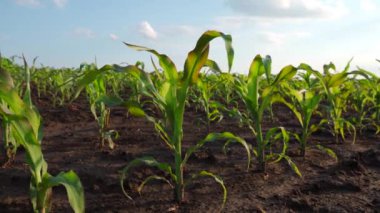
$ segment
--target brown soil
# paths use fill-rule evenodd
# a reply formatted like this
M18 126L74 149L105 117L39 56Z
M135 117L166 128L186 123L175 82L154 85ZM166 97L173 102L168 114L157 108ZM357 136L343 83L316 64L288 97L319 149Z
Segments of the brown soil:
M362 134L354 146L348 142L341 144L333 144L334 138L326 132L319 132L310 139L310 144L322 144L334 150L340 158L338 162L320 151L309 149L305 159L297 155L297 143L291 141L289 154L302 172L303 178L299 178L290 168L286 162L269 165L266 174L259 173L254 166L246 172L246 157L244 149L236 145L232 145L225 155L222 150L223 144L218 142L207 145L190 159L185 171L186 178L197 171L208 170L222 177L228 190L227 204L222 212L380 212L380 148L379 137L371 133ZM140 196L135 189L144 178L159 171L146 167L135 168L124 185L135 200L131 202L122 194L119 171L134 158L147 155L154 156L160 161L171 162L173 158L157 135L152 124L142 118L128 117L124 109L116 108L112 110L112 128L119 131L121 137L116 141L117 147L113 150L99 148L98 130L84 98L71 105L52 109L46 98L35 101L44 120L44 129L43 152L51 174L56 175L61 171L74 170L80 177L85 190L87 212L219 212L222 200L222 190L213 180L206 178L198 179L186 188L186 202L179 206L174 202L172 190L168 184L161 182L152 182L145 187ZM10 166L0 169L0 212L31 212L32 208L28 196L30 175L28 167L24 162L24 150L19 150L15 159ZM204 137L207 133L204 125L199 122L202 113L189 109L186 113L184 148L188 147ZM240 128L237 121L226 117L222 122L212 124L211 132L231 131L253 144L254 138L248 128ZM279 118L274 124L266 118L265 129L280 124L291 130L297 130L298 126L292 115L285 108L277 106L273 113ZM53 212L71 212L63 186L54 189Z

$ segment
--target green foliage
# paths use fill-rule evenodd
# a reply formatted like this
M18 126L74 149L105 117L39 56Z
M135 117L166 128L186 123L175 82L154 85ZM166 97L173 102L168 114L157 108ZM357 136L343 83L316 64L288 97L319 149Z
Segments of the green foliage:
M269 72L271 61L270 57L263 58L259 55L257 55L252 62L250 68L248 78L244 81L238 81L238 90L244 102L249 113L248 118L250 121L248 124L256 138L257 147L255 151L259 162L259 170L266 171L266 162L268 158L266 150L268 145L270 145L270 139L276 128L268 131L266 138L264 138L262 126L263 118L265 111L269 109L273 103L277 101L278 86L283 82L290 81L297 72L297 68L290 65L283 68L271 83L264 87L262 87L260 79L261 76ZM279 134L282 134L283 142L287 144L287 134L284 130ZM281 156L285 155L286 150L283 150Z
M228 60L229 70L231 69L234 53L231 44L231 36L215 31L206 31L199 39L194 49L189 52L184 67L183 75L180 74L171 59L166 55L159 53L155 50L140 46L124 43L128 46L139 51L146 51L151 53L157 57L162 70L162 75L156 71L159 81L154 83L150 75L145 72L137 66L128 66L123 68L125 72L131 73L135 78L139 79L141 86L141 92L146 96L151 98L153 103L161 112L163 118L156 118L146 114L147 119L154 123L156 129L162 139L174 156L174 168L169 170L168 164L157 163L148 157L131 162L122 172L124 176L132 165L143 163L163 169L162 165L165 165L165 172L169 174L175 187L175 200L181 203L184 198L184 181L183 170L190 155L206 143L220 139L224 139L230 141L234 140L243 145L247 148L248 146L243 139L240 139L230 133L211 133L204 139L188 150L184 158L182 155L183 121L186 101L189 95L189 91L191 87L199 82L201 68L210 65L212 69L219 69L215 62L208 60L209 48L209 44L214 38L221 37L225 41ZM224 191L223 205L225 201L226 191L222 181L210 172L203 171L198 174L201 176L212 176L221 185ZM154 176L147 179L156 179L158 177ZM160 180L165 178L159 177Z
M0 67L0 102L3 103L0 108L0 115L2 119L7 121L16 143L25 149L26 158L26 162L29 166L32 175L30 185L30 196L33 206L34 212L49 212L51 204L51 197L52 195L51 188L58 185L62 185L66 188L68 195L70 204L75 212L84 212L84 197L83 188L79 179L75 173L71 171L65 173L61 173L53 178L47 171L47 164L43 157L41 148L42 136L42 131L41 118L37 110L32 104L30 97L30 88L27 87L26 98L22 99L18 94L17 88L13 86L12 80L10 76L4 69Z

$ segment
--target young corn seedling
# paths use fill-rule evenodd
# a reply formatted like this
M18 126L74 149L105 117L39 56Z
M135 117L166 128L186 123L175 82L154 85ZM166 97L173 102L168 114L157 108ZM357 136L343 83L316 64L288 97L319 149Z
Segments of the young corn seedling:
M200 96L196 96L198 97L198 102L202 105L203 109L206 114L206 119L207 131L209 134L210 130L210 125L212 121L220 121L223 119L223 115L221 111L220 110L225 107L223 107L221 103L217 102L218 101L211 100L213 93L213 89L216 85L212 85L210 81L207 80L207 76L202 77L204 78L198 80L197 84L197 88L200 92Z
M105 143L107 142L110 149L114 149L115 144L113 140L114 135L117 139L118 133L114 130L109 130L110 114L110 108L106 105L108 97L107 87L106 82L107 73L110 71L111 67L106 65L99 70L94 64L90 65L83 64L80 69L84 70L84 75L78 80L77 85L78 89L75 95L75 98L79 96L80 92L84 89L86 90L89 100L90 104L90 109L99 127L100 143L101 147L104 147Z
M13 133L14 138L17 143L25 149L26 161L30 168L31 173L30 192L30 196L34 212L46 213L50 211L52 192L52 187L62 185L66 188L69 202L75 212L84 212L85 207L84 202L84 194L82 185L77 175L72 171L66 172L62 172L56 176L53 176L47 172L47 164L43 156L41 147L42 135L41 117L35 107L33 106L29 95L23 100L18 94L18 90L13 84L9 73L0 67L0 102L5 104L0 106L0 114L1 118L7 120ZM30 91L26 91L25 94L30 94ZM28 90L30 86L25 89Z
M260 55L257 55L252 62L250 68L248 78L246 81L238 81L238 90L245 104L249 114L249 120L248 124L253 133L256 137L257 148L253 151L257 157L259 165L257 170L265 172L266 170L266 162L276 157L275 163L283 159L287 160L291 167L297 174L301 176L300 172L296 166L286 154L287 145L289 136L283 127L278 127L272 128L264 135L262 124L264 112L270 108L272 104L276 101L275 97L279 84L293 78L298 69L290 65L283 68L271 84L266 87L262 88L260 84L260 78L270 66L271 61L269 56L263 59ZM266 148L273 146L273 142L282 138L283 146L281 153L268 153Z
M242 139L228 132L222 133L210 133L207 137L188 149L183 157L182 152L183 124L185 109L185 103L188 96L188 92L191 86L197 83L200 70L208 63L209 43L215 38L220 37L224 39L228 57L229 70L231 68L233 57L233 50L231 44L231 37L220 32L214 31L206 31L199 39L194 49L189 52L184 66L184 70L182 75L178 72L176 67L169 57L152 49L125 43L126 45L140 51L148 51L156 56L163 71L163 80L156 83L152 82L149 74L135 66L128 66L121 69L133 74L136 78L140 79L143 94L151 98L153 102L162 113L163 118L159 119L146 115L147 118L154 123L155 127L163 141L167 146L174 156L174 166L166 163L159 162L152 157L144 157L133 160L122 170L121 184L123 191L127 197L131 199L124 189L124 182L131 168L142 164L158 168L166 173L169 177L170 181L165 177L153 175L143 181L142 186L147 182L154 179L163 180L174 183L174 188L175 200L180 203L184 200L184 189L186 185L184 178L184 168L189 157L206 143L222 139L227 140L227 143L237 142L243 145L247 152L249 162L250 160L250 152L247 143ZM221 178L207 171L201 171L191 177L212 177L223 189L223 206L226 200L227 191Z
M357 99L356 106L358 111L363 113L358 113L362 116L360 116L359 124L364 120L366 124L364 127L362 124L360 130L365 127L372 126L377 129L376 134L380 133L380 78L373 73L368 71L358 67L358 71L353 71L353 73L358 73L365 78L360 81L359 89L355 90L355 93L359 96L358 99L364 99L361 101Z
M327 120L322 118L318 124L311 124L312 116L316 111L323 96L316 91L316 87L311 87L310 81L306 81L304 82L310 86L308 87L304 87L308 89L299 90L292 88L292 86L288 84L283 84L281 88L283 95L277 95L276 98L277 100L287 106L293 113L301 126L302 132L299 134L295 133L294 135L296 139L300 144L301 156L305 157L308 139L312 133L320 129L321 126L327 122ZM316 149L317 148L325 152L337 160L336 154L330 149L320 145L316 145ZM308 74L312 74L311 69L308 65L304 64L299 65L299 69L306 67L307 73L302 76L311 76ZM287 101L285 97L289 97L291 101Z
M328 116L328 123L331 130L332 135L335 136L336 143L338 143L340 138L342 138L344 142L346 134L344 130L353 131L353 143L355 143L356 137L356 129L353 124L343 117L343 113L346 109L348 101L348 98L351 92L348 85L346 83L348 80L348 76L350 73L348 72L350 61L342 72L334 73L329 72L331 69L336 70L335 65L331 63L327 65L324 65L324 75L314 70L309 70L318 78L325 95L327 99L328 104L325 108L327 112ZM310 69L305 66L305 69Z

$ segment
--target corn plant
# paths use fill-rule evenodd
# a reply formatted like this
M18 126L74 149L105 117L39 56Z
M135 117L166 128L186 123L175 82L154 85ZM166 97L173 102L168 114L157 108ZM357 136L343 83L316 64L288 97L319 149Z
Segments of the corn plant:
M283 127L277 127L269 129L265 135L262 127L263 115L266 110L268 110L275 101L274 97L278 90L278 85L283 82L292 79L298 69L290 65L283 68L273 81L263 89L260 83L260 78L270 66L271 60L269 56L263 59L260 55L257 55L252 62L250 67L248 79L245 81L238 81L238 90L245 104L249 114L248 117L249 121L248 124L253 133L256 137L257 148L254 152L258 159L258 170L266 172L266 162L274 158L276 158L273 162L277 162L283 159L287 160L293 170L299 175L301 175L297 167L286 154L287 144L289 139L289 135ZM267 153L267 147L272 145L275 140L282 138L283 146L281 153Z
M16 155L17 149L19 145L15 140L15 139L13 135L14 131L13 132L11 128L11 124L8 118L7 117L3 117L1 118L2 122L2 133L5 152L7 158L3 165L1 166L5 167L5 166L9 165ZM9 106L8 105L5 101L1 100L0 101L0 108L6 108ZM8 81L9 86L14 87L13 79L9 78ZM0 70L1 68L1 62L0 64ZM6 71L2 71L0 72L4 72Z
M26 162L29 166L31 171L30 196L34 211L43 213L50 212L52 192L52 187L62 185L66 188L69 201L71 206L75 212L84 212L84 195L82 185L77 175L72 171L66 172L62 172L56 176L50 175L47 170L47 164L43 157L41 146L42 138L42 131L41 118L36 108L33 106L29 95L23 100L18 94L17 88L13 85L11 77L8 72L0 67L0 102L5 104L0 105L0 115L2 119L8 121L12 132L16 142L25 149L26 157ZM30 94L30 91L26 91L25 94ZM26 90L30 89L27 86Z
M358 118L358 122L360 126L360 130L366 127L372 126L377 129L376 134L380 133L380 78L373 73L358 67L358 70L351 73L359 73L365 78L358 81L359 85L356 86L360 87L356 89L354 94L356 94L353 99L355 110L359 113L360 117ZM367 124L362 124L365 122Z
M12 129L11 124L8 118L7 117L3 117L2 121L3 137L4 144L6 151L7 158L8 158L4 165L5 166L11 163L15 156L19 145L16 140L14 135L15 131ZM31 76L29 67L28 66L26 60L24 56L22 56L23 62L24 62L24 66L23 71L19 70L19 72L23 74L23 78L24 86L26 88L19 88L18 91L23 91L18 93L24 93L24 95L23 100L30 106L32 106L31 100L30 77ZM9 78L8 80L11 87L15 87L15 85L13 79ZM7 108L7 103L3 101L0 100L0 104L4 107ZM2 67L3 61L0 54L0 67ZM32 68L34 71L34 65L37 58L33 59L33 64Z
M324 65L324 75L317 71L311 70L320 81L321 87L326 97L328 104L324 106L327 113L328 119L328 123L331 130L332 135L335 136L336 143L338 143L340 138L345 140L346 130L353 132L353 139L352 143L355 143L356 139L356 129L353 124L343 117L343 113L346 109L351 91L348 85L344 84L348 81L350 61L342 72L336 72L335 64L331 63L327 65ZM333 70L337 73L333 73L329 70ZM309 69L306 66L305 69Z
M106 141L110 149L114 148L115 144L113 141L113 136L118 137L118 133L114 130L109 130L110 116L110 108L106 104L106 100L105 100L108 95L106 81L106 75L110 70L110 66L105 66L99 69L94 64L90 65L82 64L81 66L81 70L84 70L84 75L78 79L77 84L78 89L75 95L75 98L79 96L80 92L84 89L86 90L90 104L90 109L98 125L101 144L101 147L104 147Z
M212 84L208 79L207 81L207 76L202 77L204 78L198 80L197 83L197 88L199 91L200 95L196 94L194 95L198 98L197 102L202 106L203 110L206 114L206 119L207 131L209 134L210 130L210 125L212 121L216 121L219 122L223 119L223 115L222 111L225 107L219 102L211 99L214 93L213 94L213 89L214 89L216 85L212 85Z
M184 67L183 74L180 74L171 59L167 56L152 49L125 43L128 46L137 50L150 52L156 56L163 71L163 80L155 84L147 73L135 66L129 66L122 69L134 74L136 78L140 79L143 94L151 98L153 102L158 108L162 112L163 118L159 119L151 116L146 117L154 123L155 127L163 141L167 146L174 156L174 165L160 162L151 157L144 157L133 160L122 170L121 184L123 191L128 198L132 199L126 192L123 184L131 168L142 164L158 168L168 174L171 182L165 177L153 175L147 178L142 185L153 179L163 180L174 183L174 188L175 200L180 203L184 198L184 189L186 185L183 174L185 165L191 154L200 148L206 143L223 139L227 140L227 143L236 142L242 144L246 149L249 162L250 158L249 147L245 141L229 132L221 133L210 133L206 138L195 145L187 149L186 154L182 157L183 122L185 110L185 103L188 96L188 92L192 85L196 84L198 80L200 69L208 64L209 44L215 38L220 37L224 39L228 57L229 70L231 68L233 57L233 50L231 44L231 36L215 31L206 31L199 39L194 49L189 52ZM191 177L207 176L214 178L215 181L220 184L224 191L223 202L223 206L226 200L227 191L221 178L207 171L201 171Z
M282 84L281 89L283 94L275 97L278 101L286 105L293 113L297 119L300 125L302 130L300 134L295 133L294 135L296 139L300 144L301 156L305 157L308 139L312 133L320 129L323 124L327 123L327 119L322 119L316 124L312 124L311 121L313 114L315 114L321 100L322 96L317 89L317 84L311 83L310 78L313 73L311 67L305 64L301 64L298 69L305 69L307 73L302 73L302 78L308 86L303 87L307 89L298 90L294 88L288 84ZM331 149L324 147L321 145L316 145L315 147L325 152L331 156L336 159L337 157L335 153ZM288 97L292 101L287 101L284 97Z

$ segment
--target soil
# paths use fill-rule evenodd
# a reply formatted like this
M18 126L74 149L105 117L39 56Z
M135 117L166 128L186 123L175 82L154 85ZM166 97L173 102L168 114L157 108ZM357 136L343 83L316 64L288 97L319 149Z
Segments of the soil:
M246 171L247 157L243 148L237 145L231 145L225 154L222 150L223 146L222 141L208 144L190 158L185 169L185 176L189 178L193 174L202 170L212 171L223 179L228 191L227 202L222 212L380 212L380 137L371 132L364 132L353 145L348 141L336 145L334 137L324 130L316 133L310 138L309 145L321 144L334 150L338 157L338 161L315 149L308 149L305 159L298 154L298 145L294 140L290 141L289 155L302 173L302 178L298 177L285 161L268 165L267 173L257 172L255 158L250 169ZM222 189L210 178L197 179L186 188L186 201L179 206L174 200L173 191L169 184L158 181L147 184L141 194L136 192L137 185L154 173L163 174L156 170L148 167L139 167L133 170L124 184L127 190L134 200L127 199L122 192L120 184L120 172L132 159L146 155L153 156L160 161L173 162L173 157L157 135L153 125L143 118L129 117L124 108L113 108L111 112L111 128L119 131L120 137L115 141L117 145L113 150L99 147L98 129L85 98L78 99L70 105L52 108L48 98L44 97L34 100L44 120L44 129L43 152L51 174L55 175L62 171L74 170L79 176L84 186L87 212L219 212L222 202ZM30 173L24 159L24 150L19 149L15 160L8 166L0 169L0 212L33 212L28 195L29 189ZM207 129L200 119L203 113L191 108L186 110L184 129L184 150L207 135ZM226 116L222 121L211 125L211 132L220 132L229 131L244 138L250 143L254 143L254 137L248 128L239 126L238 121ZM280 124L290 131L299 131L299 127L293 115L284 107L275 106L274 114L277 118L273 123L269 117L265 119L264 130ZM67 200L66 192L62 186L53 189L53 212L72 212ZM4 160L4 156L0 156L0 160Z

